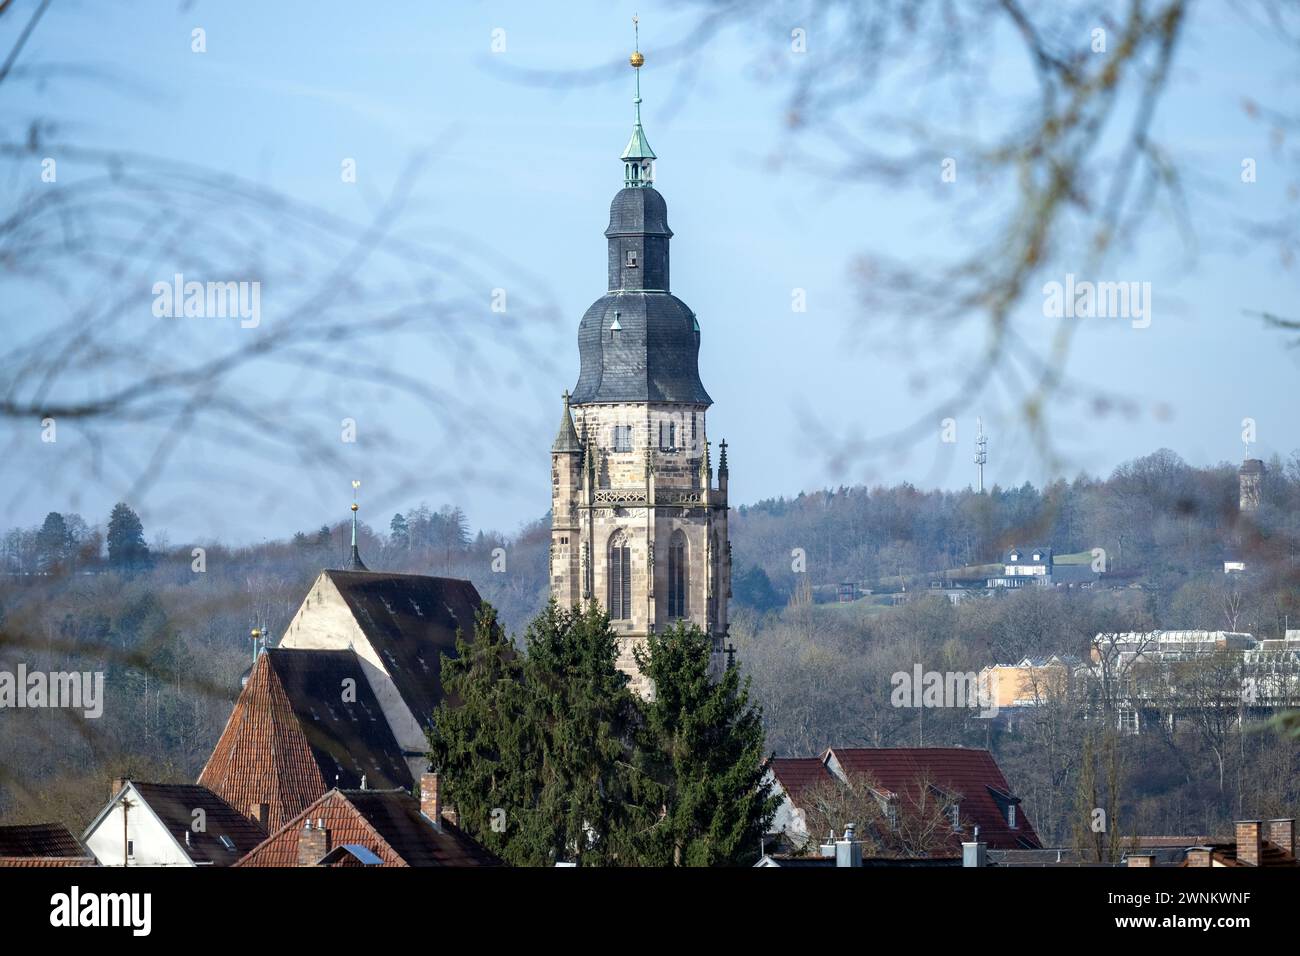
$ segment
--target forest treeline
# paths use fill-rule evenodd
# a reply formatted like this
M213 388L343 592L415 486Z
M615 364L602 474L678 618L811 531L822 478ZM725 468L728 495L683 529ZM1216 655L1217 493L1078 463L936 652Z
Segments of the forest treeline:
M732 514L734 641L763 713L769 749L779 754L813 754L830 745L902 746L956 744L991 747L1045 838L1069 839L1075 789L1088 776L1077 702L1054 712L1056 725L1010 732L965 714L891 708L889 675L919 663L930 669L962 671L1045 653L1085 654L1096 631L1159 628L1241 629L1266 638L1300 625L1300 461L1268 461L1259 511L1239 516L1235 466L1191 467L1167 450L1119 466L1110 477L975 492L921 491L910 486L837 488L737 507ZM93 724L57 711L6 713L13 732L0 737L0 818L56 817L81 826L102 800L105 781L116 772L192 781L224 724L252 654L251 627L281 633L320 568L343 566L351 527L344 521L254 546L170 542L124 502L101 520L54 512L36 527L9 529L0 556L0 667L106 671L106 713ZM1145 832L1203 831L1241 813L1256 816L1297 810L1295 746L1268 732L1239 734L1231 748L1189 732L1181 736L1125 738L1109 745L1124 769L1125 814ZM360 532L361 553L371 569L469 578L511 632L519 635L546 603L549 528L546 516L511 535L471 528L459 507L418 505ZM926 589L946 572L969 576L1013 546L1052 546L1058 555L1104 548L1110 573L1093 590L1035 589L954 604ZM848 580L876 594L850 604L834 604L834 586ZM1248 555L1250 574L1227 576L1221 568L1227 555ZM905 589L908 602L890 606Z

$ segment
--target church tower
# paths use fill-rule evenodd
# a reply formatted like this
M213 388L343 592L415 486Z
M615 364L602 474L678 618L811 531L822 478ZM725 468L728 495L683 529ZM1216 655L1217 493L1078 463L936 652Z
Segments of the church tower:
M644 58L638 50L629 59L636 73L635 125L623 155L624 185L612 201L608 229L608 291L585 312L579 327L580 376L571 394L566 391L559 431L552 449L553 523L550 566L551 593L562 606L577 606L593 598L607 610L620 642L619 668L632 675L634 689L645 695L652 690L636 666L632 648L681 619L695 624L714 638L715 655L721 652L727 634L731 573L727 494L728 474L726 442L720 443L715 481L705 417L712 402L697 373L701 326L692 310L669 291L669 229L665 200L654 187L655 158L641 124L639 74Z

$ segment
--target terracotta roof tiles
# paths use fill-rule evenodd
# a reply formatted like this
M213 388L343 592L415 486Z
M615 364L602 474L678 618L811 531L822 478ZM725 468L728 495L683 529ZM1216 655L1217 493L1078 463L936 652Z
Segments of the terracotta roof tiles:
M250 867L292 867L298 865L299 834L307 822L320 822L329 833L329 852L343 845L359 846L378 856L384 866L497 866L500 862L460 829L444 821L440 830L421 814L418 800L404 791L331 790L286 823L236 865ZM355 865L356 859L352 853L337 861L342 865Z

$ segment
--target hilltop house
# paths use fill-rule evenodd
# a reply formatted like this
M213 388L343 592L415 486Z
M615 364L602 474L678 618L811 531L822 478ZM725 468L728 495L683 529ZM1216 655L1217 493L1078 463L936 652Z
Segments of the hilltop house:
M1051 587L1089 585L1100 579L1100 574L1094 571L1091 564L1064 563L1057 562L1050 547L1041 547L1025 549L1016 547L1008 550L1004 555L1002 575L987 579L986 586L991 589L998 588L1010 589L1034 585Z

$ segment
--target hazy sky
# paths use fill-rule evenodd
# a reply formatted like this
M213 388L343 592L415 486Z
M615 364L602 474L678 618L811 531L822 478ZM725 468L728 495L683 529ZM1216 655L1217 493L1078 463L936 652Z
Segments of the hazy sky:
M605 66L630 52L632 12L642 17L644 120L672 224L672 290L697 312L702 328L701 375L714 401L708 433L729 442L734 504L841 483L902 482L956 488L970 484L975 416L991 431L988 484L1047 478L1017 419L1015 386L1002 383L958 413L958 444L928 440L842 468L837 464L836 439L890 432L935 398L918 392L918 368L959 363L982 344L978 326L901 340L905 318L864 312L853 266L860 255L883 251L919 262L967 236L951 204L932 198L941 156L919 173L925 190L839 180L775 161L790 142L784 98L802 63L776 54L789 28L738 22L699 54L687 83L682 64L656 58L656 48L681 37L699 13L692 5L645 2L404 4L201 2L190 4L55 4L23 54L23 62L75 61L108 68L127 85L65 81L0 90L6 138L18 138L33 115L58 116L64 138L187 160L248 178L361 222L372 214L414 154L434 150L412 193L409 228L508 258L482 285L481 347L429 366L395 342L392 368L483 399L500 427L462 445L431 448L429 410L392 396L368 397L349 409L363 435L340 474L306 474L285 461L250 461L242 474L208 458L232 453L197 443L184 447L139 509L150 535L165 528L170 539L255 541L346 518L350 478L363 479L363 515L377 526L417 502L461 504L473 525L511 531L549 508L549 456L563 392L577 381L577 320L605 288L605 227L631 125L632 71L595 71L589 83L532 83L515 71L566 71ZM1088 405L1053 408L1052 435L1069 460L1065 471L1105 474L1125 460L1167 446L1195 465L1240 459L1242 417L1258 420L1260 457L1300 450L1296 355L1245 311L1300 315L1296 281L1273 245L1224 240L1223 211L1263 214L1281 208L1296 170L1278 167L1268 128L1241 109L1246 96L1287 107L1297 102L1298 59L1259 31L1201 4L1154 132L1218 204L1190 209L1200 240L1190 260L1173 229L1162 224L1095 278L1152 282L1152 323L1142 330L1121 321L1083 323L1068 370L1076 379L1137 403L1138 415L1099 415ZM7 428L0 475L9 503L7 524L36 524L48 510L75 510L100 523L131 481L119 473L51 482L60 465L29 427ZM558 321L530 330L537 360L498 378L494 352L505 332L490 307L493 286L554 304ZM1046 343L1053 325L1033 297L1018 314L1030 344ZM1019 63L993 69L1005 96L983 102L994 122L1015 93ZM20 335L30 317L18 311L0 273L0 313L6 331ZM33 4L20 2L0 23L0 48L7 51ZM427 483L395 487L390 477L411 462L432 462ZM383 453L365 443L367 424L378 416L398 441ZM1259 183L1240 184L1241 158L1258 158ZM979 202L980 186L958 177L961 202ZM340 408L322 408L319 427L337 431ZM358 183L340 182L342 159L356 159ZM190 52L194 27L206 31L207 53ZM795 288L806 290L807 312L790 309ZM504 30L505 51L492 53L493 30ZM70 427L59 441L82 440Z

